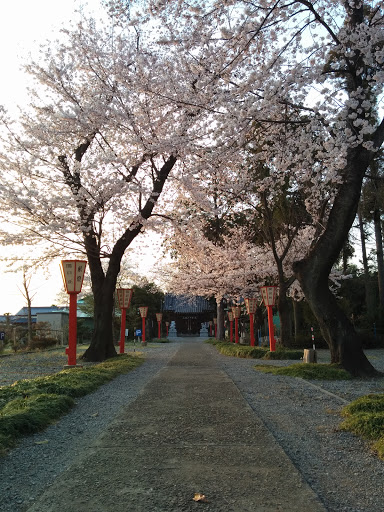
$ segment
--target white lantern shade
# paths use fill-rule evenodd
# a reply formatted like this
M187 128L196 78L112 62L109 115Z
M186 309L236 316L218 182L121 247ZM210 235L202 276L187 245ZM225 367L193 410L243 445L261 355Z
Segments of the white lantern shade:
M139 307L140 314L142 318L146 318L147 316L148 310L148 306L143 306L145 307Z
M156 316L157 322L161 322L162 320L163 314L161 313L156 313Z
M241 306L233 306L232 309L232 311L234 319L236 319L240 318L241 314Z
M232 322L234 318L232 311L228 311L228 318L230 322Z
M257 299L255 298L245 298L245 303L248 315L257 313L256 312L257 306Z
M263 286L265 287L261 287L261 292L262 296L265 306L275 306L277 286Z
M82 287L86 266L87 261L81 260L62 260L60 267L64 285L67 293L80 293Z
M127 309L129 308L133 292L133 290L132 289L122 288L118 288L117 290L116 288L118 302L120 309Z

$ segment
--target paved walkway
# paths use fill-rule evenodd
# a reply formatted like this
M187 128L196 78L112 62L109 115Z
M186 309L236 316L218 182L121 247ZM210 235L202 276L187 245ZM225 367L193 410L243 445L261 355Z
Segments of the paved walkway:
M216 366L210 347L191 339L182 344L173 358L151 381L135 401L126 408L99 438L95 439L71 467L58 478L27 512L149 512L153 511L172 512L201 510L223 512L270 512L274 511L301 512L318 512L325 510L315 495L261 421L251 409L227 374ZM196 502L192 499L197 491L206 495L206 502Z

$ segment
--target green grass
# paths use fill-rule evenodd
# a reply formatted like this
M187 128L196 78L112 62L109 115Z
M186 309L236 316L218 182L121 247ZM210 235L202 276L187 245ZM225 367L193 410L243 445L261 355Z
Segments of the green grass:
M349 431L367 440L371 441L372 447L382 460L384 457L384 394L375 395L371 394L359 398L342 409L342 414L346 419L340 424L340 430Z
M337 365L330 364L306 363L298 363L289 366L283 367L260 365L255 366L256 370L277 375L287 376L311 380L346 380L351 379L351 375L348 372Z
M4 454L8 448L13 447L20 437L42 430L68 411L74 405L74 398L86 395L117 376L130 371L138 366L143 362L142 358L129 355L121 355L91 367L67 369L54 375L28 380L21 380L9 386L0 387L0 454Z
M267 360L274 359L281 360L300 359L303 354L303 350L278 349L274 352L270 352L268 348L255 346L255 347L237 344L210 338L205 342L215 346L220 353L229 356L242 358L263 359Z

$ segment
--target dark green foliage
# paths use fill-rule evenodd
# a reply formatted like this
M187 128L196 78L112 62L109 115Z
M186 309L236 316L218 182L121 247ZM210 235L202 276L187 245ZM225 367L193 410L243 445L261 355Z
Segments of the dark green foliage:
M146 341L157 336L157 328L156 313L162 312L162 306L164 298L164 294L154 283L148 282L140 287L135 285L132 287L133 291L133 295L130 308L127 311L126 322L126 326L129 330L129 338L133 338L135 330L142 328L142 320L138 308L142 306L148 306L148 311L146 333ZM153 321L154 328L154 332L151 332L150 325ZM164 322L167 318L163 318L163 332L165 331Z
M267 351L267 352L263 358L263 359L268 360L300 360L303 356L303 351L301 350L295 350L289 349L279 348L274 352Z
M312 348L313 343L311 337L311 331L309 326L306 333L301 332L296 335L296 337L291 339L291 347L298 350L299 349L307 349ZM319 332L318 327L315 333L315 345L317 349L323 348L325 349L329 347L326 342Z

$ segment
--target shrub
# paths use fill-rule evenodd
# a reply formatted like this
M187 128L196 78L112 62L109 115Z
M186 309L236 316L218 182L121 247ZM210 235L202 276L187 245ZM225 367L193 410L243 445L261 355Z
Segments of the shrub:
M364 349L371 349L376 348L383 347L383 341L382 336L378 335L377 334L376 337L372 331L367 329L368 330L357 330L358 333L362 343Z
M303 351L301 350L297 350L281 348L278 348L275 352L271 352L269 351L264 355L263 359L268 360L298 360L302 358L303 356Z
M58 340L54 338L37 337L37 336L33 338L29 344L28 348L35 350L36 349L46 349L57 345L58 344Z

